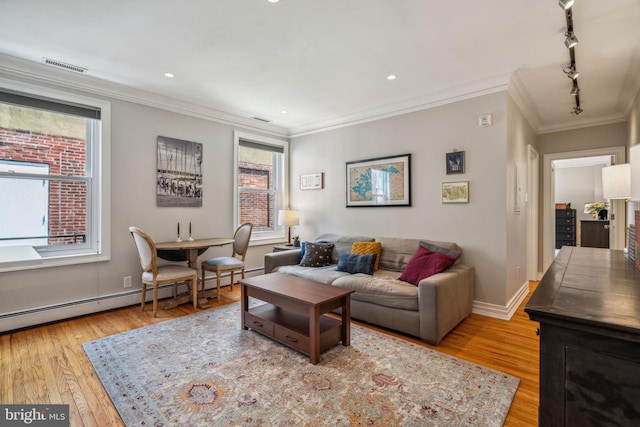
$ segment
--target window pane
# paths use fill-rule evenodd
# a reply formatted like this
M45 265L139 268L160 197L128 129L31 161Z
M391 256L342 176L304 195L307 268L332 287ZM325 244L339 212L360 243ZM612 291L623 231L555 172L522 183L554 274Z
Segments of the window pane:
M246 191L240 190L240 223L249 222L253 224L253 232L275 231L275 217L277 209L275 207L276 196L275 193Z
M239 187L245 189L273 190L275 188L274 171L274 162L280 154L276 154L270 151L260 150L239 146Z
M80 244L86 242L87 228L87 182L55 181L44 179L25 179L0 177L0 199L13 202L0 204L0 246L30 245L34 246Z

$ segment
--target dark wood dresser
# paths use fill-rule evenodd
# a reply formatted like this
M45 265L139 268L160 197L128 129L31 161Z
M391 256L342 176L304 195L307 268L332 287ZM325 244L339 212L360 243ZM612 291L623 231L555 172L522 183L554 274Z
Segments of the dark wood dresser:
M530 319L540 323L540 403L538 417L538 426L640 426L640 273L622 252L624 251L564 246L549 268L525 307Z
M580 220L580 227L581 235L580 242L580 246L585 247L605 248L609 248L609 234L610 222L607 220Z
M556 243L555 248L559 249L564 246L576 246L576 209L556 209L556 232L555 239Z

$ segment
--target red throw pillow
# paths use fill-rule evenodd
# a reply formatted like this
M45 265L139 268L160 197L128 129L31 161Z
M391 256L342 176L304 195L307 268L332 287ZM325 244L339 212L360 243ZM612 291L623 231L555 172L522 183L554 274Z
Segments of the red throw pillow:
M402 273L399 279L416 285L422 280L435 274L443 271L454 263L457 260L441 252L434 252L420 246L412 258L407 264Z

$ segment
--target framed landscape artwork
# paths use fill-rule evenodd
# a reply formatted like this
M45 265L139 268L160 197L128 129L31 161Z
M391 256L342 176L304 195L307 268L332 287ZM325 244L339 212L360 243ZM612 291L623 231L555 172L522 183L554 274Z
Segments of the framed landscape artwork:
M443 182L442 185L441 196L442 194L442 203L469 203L469 181L458 181L456 182Z
M411 206L410 193L410 154L346 162L346 207L353 207Z

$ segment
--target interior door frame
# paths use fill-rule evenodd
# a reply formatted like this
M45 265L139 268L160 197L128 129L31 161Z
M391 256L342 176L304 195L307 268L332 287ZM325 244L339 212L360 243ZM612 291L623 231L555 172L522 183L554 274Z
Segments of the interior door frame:
M617 146L604 148L557 153L544 154L543 159L543 209L542 218L543 222L542 255L542 271L546 271L553 260L555 248L555 182L552 167L553 161L557 160L586 157L605 156L613 156L615 160L615 164L621 164L626 162L626 146ZM611 233L610 248L618 248L621 241L623 248L625 239L624 234L625 227L618 225L625 223L625 215L615 215L614 219L610 220L610 225L614 228L615 232ZM614 208L618 213L624 210Z
M527 189L525 195L525 200L527 208L527 280L538 280L539 240L539 188L539 176L540 172L539 167L539 153L530 143L527 147Z

